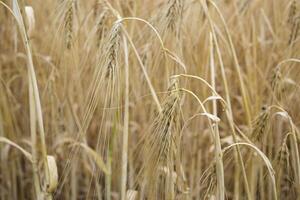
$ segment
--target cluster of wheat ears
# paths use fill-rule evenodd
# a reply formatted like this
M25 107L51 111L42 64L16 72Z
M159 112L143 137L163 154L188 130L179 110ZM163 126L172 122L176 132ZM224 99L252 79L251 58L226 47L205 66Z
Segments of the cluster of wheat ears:
M230 199L293 200L300 199L300 158L299 154L300 132L300 94L299 90L300 62L300 0L94 0L0 0L0 200L21 199L44 199L167 200L183 200L198 199L221 200Z

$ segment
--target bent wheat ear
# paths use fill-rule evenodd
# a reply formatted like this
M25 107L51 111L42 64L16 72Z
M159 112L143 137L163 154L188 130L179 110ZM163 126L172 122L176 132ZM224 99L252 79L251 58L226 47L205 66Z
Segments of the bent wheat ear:
M109 16L109 12L108 8L105 7L101 14L100 15L97 22L97 29L96 33L97 33L96 37L97 43L96 43L98 48L100 47L101 41L104 35L107 31L107 28L105 22L106 24L107 19Z
M289 22L292 26L293 25L295 18L297 10L297 0L292 0L292 2L290 6L288 20L288 24Z
M216 175L216 164L214 163L212 163L205 171L202 175L200 179L200 183L201 189L200 188L201 194L200 198L203 199L210 199L210 197L216 193L217 178Z
M300 16L296 17L293 21L292 27L291 29L289 41L289 45L292 45L294 41L296 41L298 37L299 33L300 23Z
M285 166L283 165L289 166L289 154L290 156L289 150L287 146L286 141L284 141L281 146L279 150L278 156L277 159L278 161L280 166Z
M137 200L138 198L138 191L134 190L127 190L126 195L126 200Z
M106 57L105 60L106 62L104 66L105 66L106 72L106 77L111 77L113 76L116 69L116 65L118 53L120 42L120 35L121 25L120 23L116 23L113 27L110 34L106 49L106 54L105 52Z
M177 150L176 144L176 140L179 136L179 126L178 128L179 121L180 97L178 87L178 82L176 79L172 79L171 82L169 89L168 87L169 94L162 105L162 112L158 113L151 128L151 132L147 134L145 147L144 149L145 159L143 168L144 172L145 180L147 182L148 192L147 197L151 199L156 199L153 197L157 197L165 199L173 199L175 195L174 192L174 179L172 175L174 170L175 162L175 153ZM164 169L170 173L164 173L162 174L160 169ZM160 179L160 174L162 176Z
M276 67L272 72L271 81L270 81L272 92L273 92L275 97L279 99L281 98L282 86L282 75L279 67Z
M293 186L291 178L291 173L290 156L290 152L287 144L287 140L290 133L288 133L285 137L275 158L274 164L276 181L277 181L277 187L276 185L278 196L279 194L279 198L283 198L291 199L290 197L292 193L293 193L291 188Z
M269 120L270 116L270 109L266 108L263 108L260 114L254 119L253 124L253 129L251 134L251 138L255 141L260 141L261 139L264 135L265 134L268 127Z
M178 25L179 21L182 16L183 6L183 1L181 0L169 0L168 3L168 7L166 15L167 23L167 27L171 29L172 31L176 31L177 33Z
M68 49L70 49L72 45L73 33L73 0L68 0L67 6L66 9L64 22L65 34L65 40L67 48Z

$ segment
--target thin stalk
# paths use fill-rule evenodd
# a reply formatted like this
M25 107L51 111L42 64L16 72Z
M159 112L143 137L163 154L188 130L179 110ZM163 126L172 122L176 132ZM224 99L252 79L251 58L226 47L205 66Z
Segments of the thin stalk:
M45 134L43 122L43 118L38 86L36 76L32 58L32 55L31 48L29 40L22 15L17 0L14 0L15 6L16 6L16 10L12 11L6 4L1 1L0 2L3 6L7 8L12 15L13 15L17 22L22 38L24 44L27 57L29 78L29 82L32 86L32 92L34 100L35 111L37 116L37 119L39 130L41 141L41 148L43 160L45 177L45 181L46 185L49 185L49 180L50 174L48 166L47 153L46 143L45 138Z
M225 72L225 69L221 55L221 54L216 36L214 30L213 31L213 35L214 43L216 46L216 50L220 65L223 82L225 90L226 101L227 105L226 114L229 121L231 132L232 130L232 134L234 142L236 143L238 142L237 139L236 131L234 127L233 115L232 112L231 103L228 86L227 80ZM240 150L240 148L241 147L237 146L235 148L237 152L238 156L238 161L240 165L244 181L246 194L248 199L252 199L249 185L245 168L244 164Z
M215 155L216 163L217 183L217 193L218 199L223 200L225 199L225 194L224 175L224 171L222 157L222 152L220 139L219 130L219 128L217 122L213 128L213 129L215 137L214 136L215 142L215 149L216 147ZM212 36L210 33L210 60L211 80L211 85L214 90L216 89L215 78L215 73L214 54L214 50L213 45ZM212 100L213 106L213 113L216 117L217 115L217 104L216 99Z
M235 69L237 72L238 77L240 85L243 101L244 108L246 112L248 126L251 127L251 122L252 122L251 118L251 114L249 106L248 98L245 87L244 82L242 76L241 68L237 57L236 53L231 36L229 31L225 20L221 12L214 2L210 0L210 4L215 8L218 14L219 15L224 26L228 41L229 41L229 45L232 52L232 54L234 62ZM208 13L207 9L205 9L207 13ZM204 4L201 1L202 5Z
M127 175L128 155L128 139L129 119L129 72L128 53L127 42L125 37L123 35L124 50L125 58L125 103L124 108L125 106L124 117L123 137L122 152L122 162L121 181L121 200L125 200L126 198L126 191Z
M237 143L237 139L236 132L234 127L233 116L231 106L231 102L230 98L228 85L225 70L219 46L216 36L214 25L209 14L206 9L205 10L205 12L209 21L214 43L216 46L216 51L220 65L223 82L225 91L226 99L226 104L228 109L226 109L226 114L229 121L230 126L232 133L234 142ZM245 185L246 194L248 199L252 199L249 184L247 178L247 176L243 160L242 161L242 156L238 145L235 148L237 152L238 156L238 160L241 168L244 181ZM203 6L204 8L207 8L204 4Z
M106 200L110 200L111 198L111 173L105 175L105 188L106 196ZM111 171L111 156L112 152L111 148L111 144L110 143L107 151L107 168L110 173Z
M291 120L290 118L291 127L292 131L292 141L293 141L292 143L295 150L295 155L296 159L295 160L296 166L296 170L295 170L297 173L297 188L299 188L300 186L300 163L299 150L297 140L298 142L295 129L294 125ZM299 199L299 198L300 197L296 198Z
M39 199L42 197L41 192L40 184L39 180L38 169L37 163L38 165L37 150L37 144L36 125L36 114L34 105L33 92L32 84L29 84L29 94L30 112L30 132L31 134L32 158L33 176L34 186L36 194L36 198ZM28 77L30 77L30 75L28 72Z

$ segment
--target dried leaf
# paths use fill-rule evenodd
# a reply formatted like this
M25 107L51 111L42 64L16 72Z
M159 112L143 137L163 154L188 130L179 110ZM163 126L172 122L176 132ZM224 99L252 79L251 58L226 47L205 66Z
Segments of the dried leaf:
M49 180L49 185L47 187L47 191L50 193L54 192L58 185L58 172L56 162L54 156L47 156L48 163L49 175L50 175Z

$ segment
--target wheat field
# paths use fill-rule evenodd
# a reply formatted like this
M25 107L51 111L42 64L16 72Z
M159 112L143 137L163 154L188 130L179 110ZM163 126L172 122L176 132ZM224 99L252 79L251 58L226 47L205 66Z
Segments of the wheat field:
M300 200L300 158L299 154L300 134L300 68L300 0L90 0L0 0L0 200L7 200L60 200L94 199L103 200L257 200Z

